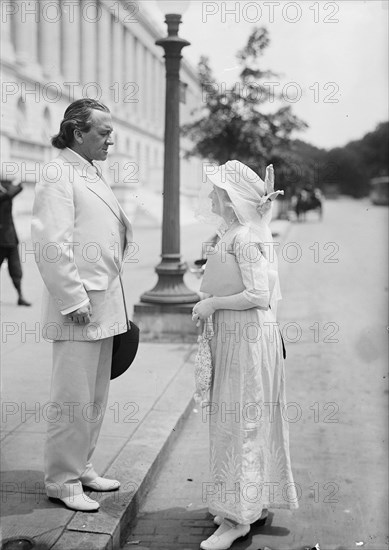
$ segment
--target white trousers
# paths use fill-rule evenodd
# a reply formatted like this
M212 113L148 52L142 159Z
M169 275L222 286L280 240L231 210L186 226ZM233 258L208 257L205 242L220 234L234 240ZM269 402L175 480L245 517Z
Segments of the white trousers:
M83 492L82 484L95 479L98 475L93 468L90 460L96 445L107 405L110 377L113 337L93 341L57 341L53 343L53 367L50 400L48 411L47 437L45 447L45 488L48 496L58 498L70 497Z

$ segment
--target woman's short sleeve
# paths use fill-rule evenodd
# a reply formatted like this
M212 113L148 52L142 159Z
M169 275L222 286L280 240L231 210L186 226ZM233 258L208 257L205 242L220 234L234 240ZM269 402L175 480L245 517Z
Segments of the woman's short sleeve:
M257 306L268 308L270 299L268 272L268 262L264 255L259 239L251 229L246 227L242 227L235 236L233 244L234 252L241 271L242 278L245 289L243 292L245 298Z

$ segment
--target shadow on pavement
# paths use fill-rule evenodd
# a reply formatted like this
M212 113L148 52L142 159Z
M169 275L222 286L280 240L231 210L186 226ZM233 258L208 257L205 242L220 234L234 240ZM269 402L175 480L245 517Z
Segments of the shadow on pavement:
M136 544L138 548L153 550L198 550L200 542L212 535L216 528L213 522L213 517L209 513L207 508L192 510L180 507L174 507L153 512L141 513L138 517L138 521L132 528L126 544L122 548L129 548ZM290 534L289 528L273 525L274 514L270 512L265 525L259 525L254 523L248 536L245 540L235 542L233 546L234 550L246 550L253 547L253 543L257 544L253 537L264 535L275 537L284 537Z

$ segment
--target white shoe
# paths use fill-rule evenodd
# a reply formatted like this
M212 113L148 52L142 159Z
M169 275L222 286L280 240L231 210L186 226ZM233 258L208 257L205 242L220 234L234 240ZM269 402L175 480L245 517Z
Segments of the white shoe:
M250 525L235 524L233 527L231 523L224 520L222 524L211 537L201 542L200 547L203 550L228 550L231 546L236 540L246 536L250 530Z
M95 491L103 492L110 491L118 490L120 486L120 482L116 480L113 480L100 477L96 477L93 481L81 483L86 487Z
M268 511L267 509L263 509L262 514L260 518L254 522L257 525L264 525L266 522L268 515ZM223 517L222 517L218 515L214 517L214 524L218 525L219 527L223 522Z
M100 504L86 495L85 493L81 493L70 497L58 498L48 497L54 500L59 500L65 504L68 508L73 510L85 512L91 512L96 511L100 508Z

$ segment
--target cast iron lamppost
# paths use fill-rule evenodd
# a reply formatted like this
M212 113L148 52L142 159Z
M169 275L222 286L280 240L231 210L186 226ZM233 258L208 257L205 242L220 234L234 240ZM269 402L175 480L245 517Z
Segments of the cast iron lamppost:
M181 14L166 14L166 21L168 28L168 37L156 41L156 44L161 46L165 49L166 71L166 89L165 136L163 198L162 251L162 262L155 268L159 278L155 287L141 296L141 302L166 304L191 303L198 301L198 295L186 287L183 278L186 271L186 265L181 262L180 247L180 160L179 156L180 148L179 102L180 96L180 85L179 74L182 48L191 44L178 36L178 28L181 21Z
M155 269L158 276L158 282L154 288L142 294L140 300L141 304L136 305L134 309L135 315L139 317L142 329L142 321L152 314L159 316L166 314L170 317L169 321L170 325L172 313L182 317L182 322L178 318L177 332L185 332L189 327L182 324L185 318L193 325L190 314L193 304L199 300L198 294L187 287L184 282L183 278L187 268L180 255L180 125L179 121L180 85L179 73L182 55L180 50L191 44L178 36L178 29L181 22L181 14L168 13L165 20L168 28L168 37L156 40L156 44L164 48L166 65L165 136L163 197L162 250L162 259ZM148 331L150 320L143 325ZM148 308L146 304L154 305L161 307Z

